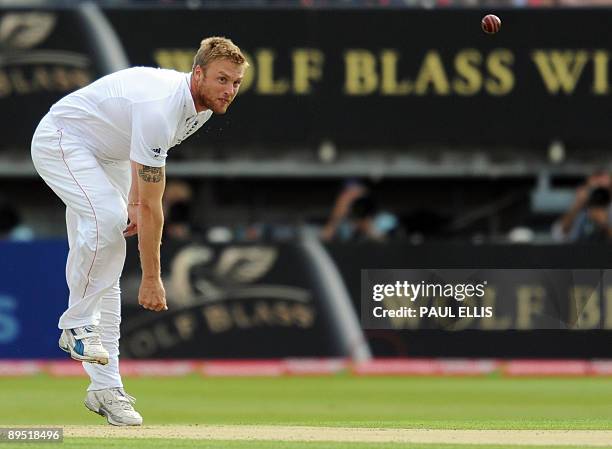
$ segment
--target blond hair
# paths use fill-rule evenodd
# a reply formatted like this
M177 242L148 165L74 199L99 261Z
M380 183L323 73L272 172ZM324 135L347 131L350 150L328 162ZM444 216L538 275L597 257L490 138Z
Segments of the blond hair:
M197 52L194 58L194 62L192 70L198 65L204 69L212 61L220 59L227 59L237 64L242 66L246 69L249 65L246 59L242 53L239 47L234 44L231 40L224 37L215 36L203 39Z

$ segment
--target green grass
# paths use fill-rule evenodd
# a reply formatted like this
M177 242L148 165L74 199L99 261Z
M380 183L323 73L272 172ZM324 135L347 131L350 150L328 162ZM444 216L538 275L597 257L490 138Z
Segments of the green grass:
M16 447L22 449L82 449L88 449L101 447L105 448L128 449L189 449L193 448L202 449L476 449L508 449L514 447L522 449L544 449L548 448L563 449L585 449L577 446L523 446L489 445L485 446L442 444L410 444L388 443L342 443L320 442L305 443L295 442L286 443L275 441L227 441L213 440L205 441L158 439L125 439L75 438L65 440L64 443L52 444L46 443L42 444L31 444L19 443ZM606 449L606 447L599 446L598 449ZM0 442L0 448L4 446Z
M138 399L136 406L145 418L145 424L247 424L456 429L612 429L612 378L576 378L508 379L496 377L477 378L357 377L345 376L323 377L245 378L203 378L196 375L182 378L132 378L125 381L127 391ZM103 419L85 409L82 402L88 381L84 378L57 378L38 376L22 378L0 378L0 402L11 406L0 407L0 424L65 424L103 424Z

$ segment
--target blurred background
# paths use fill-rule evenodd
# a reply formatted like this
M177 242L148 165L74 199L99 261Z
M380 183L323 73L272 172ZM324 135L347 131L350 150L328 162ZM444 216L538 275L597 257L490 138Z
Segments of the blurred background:
M516 277L516 288L506 293L507 319L484 330L477 320L461 331L440 325L393 321L392 330L362 330L359 319L361 270L379 268L425 269L454 268L601 270L611 267L611 91L610 64L612 41L606 32L612 15L612 0L357 0L17 1L0 1L0 309L0 359L61 359L56 321L67 303L64 269L67 247L63 205L36 175L30 159L30 136L53 102L105 74L140 64L189 72L201 38L214 35L228 36L247 53L251 66L236 102L225 116L214 116L201 131L169 152L162 265L170 312L154 315L137 308L139 266L136 241L130 240L123 280L122 358L127 359L242 359L336 358L366 361L373 358L609 359L612 330L612 285L603 271L599 288L589 294L592 315L575 328L539 330L534 298L559 293L545 279ZM502 18L502 30L493 36L482 33L480 19L490 12Z

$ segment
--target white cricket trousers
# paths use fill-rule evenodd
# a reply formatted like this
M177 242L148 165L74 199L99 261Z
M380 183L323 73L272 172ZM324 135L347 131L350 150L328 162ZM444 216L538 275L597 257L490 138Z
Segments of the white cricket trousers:
M90 325L99 326L102 344L109 353L109 363L105 366L86 363L82 364L92 380L88 390L123 387L118 363L121 314L121 305L119 280L125 262L126 244L123 232L127 223L127 199L131 181L130 161L104 161L97 158L85 146L82 139L71 135L69 130L57 126L51 114L47 114L39 124L34 134L31 148L32 158L36 170L46 183L66 205L66 220L69 249L66 268L66 278L69 289L69 304L59 321L59 329L68 329Z

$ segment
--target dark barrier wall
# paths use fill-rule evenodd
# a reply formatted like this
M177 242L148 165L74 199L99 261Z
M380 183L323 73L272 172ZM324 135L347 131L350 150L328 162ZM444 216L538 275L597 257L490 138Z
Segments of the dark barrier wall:
M122 295L122 326L121 353L124 358L227 358L342 357L347 355L336 332L341 329L330 310L322 280L316 273L302 243L246 245L211 245L206 243L165 241L162 247L162 266L169 307L167 312L153 313L138 306L138 292L141 276L136 239L130 239L128 247L128 256L121 281ZM57 346L58 333L57 322L67 305L68 293L65 281L65 263L68 245L65 241L41 241L29 243L0 242L0 358L65 358Z
M24 243L0 242L0 358L34 358L61 357L62 352L56 344L60 334L57 325L59 317L67 307L68 291L65 278L65 262L69 244L64 240Z
M162 249L162 274L167 292L169 311L162 313L150 313L138 306L138 289L141 275L135 241L130 241L129 254L122 278L123 310L121 352L127 358L268 358L287 357L348 356L342 350L337 333L340 327L330 310L322 279L317 277L311 261L301 243L234 245L213 245L203 242L164 242Z
M194 51L204 36L223 35L231 37L248 53L252 66L244 82L241 97L226 116L214 117L204 130L188 142L236 145L312 145L328 138L342 146L365 147L426 143L542 146L557 137L577 146L609 145L611 37L605 31L612 18L612 9L514 10L502 11L503 31L491 37L480 30L481 11L471 10L241 10L160 8L156 9L109 9L104 11L133 65L152 65L190 71ZM1 146L28 146L35 124L54 101L100 75L109 55L84 32L84 17L75 10L20 11L1 9L0 20L0 112L11 133L5 133Z
M242 87L243 94L227 115L212 122L210 136L228 144L317 144L327 137L344 146L403 145L419 143L518 145L547 144L555 137L577 145L605 145L611 141L609 130L610 102L610 55L612 40L604 31L612 18L612 10L513 10L500 12L504 24L501 32L491 37L480 30L480 10L276 10L158 10L105 10L122 41L132 64L157 65L189 71L195 49L203 36L225 35L234 39L249 55L253 67Z
M360 308L361 269L457 269L462 268L481 269L609 269L612 265L612 252L609 246L593 245L509 246L474 246L459 244L420 245L363 243L359 244L334 244L327 247L332 257L338 266L356 307ZM592 323L594 329L602 326L607 330L537 330L536 320L518 320L516 315L508 314L509 323L496 322L496 325L507 325L510 329L522 326L526 330L435 330L423 322L424 329L368 330L366 335L374 353L381 356L511 357L612 357L612 351L609 344L612 332L609 316L600 316L598 323ZM532 279L527 288L514 291L508 297L515 303L504 306L517 312L518 295L537 295L539 289L552 288L548 283L548 274L544 273L539 283ZM606 282L593 299L604 303L603 311L610 310L609 304L612 299L612 289Z
M241 246L215 246L204 243L178 244L166 241L162 247L162 265L170 310L163 314L149 313L136 305L140 274L135 244L133 240L122 281L123 300L122 353L124 357L232 358L241 357L330 356L338 355L329 313L321 306L311 273L304 261L304 250L297 244L268 244ZM57 321L66 306L68 293L65 285L64 268L67 246L65 241L25 243L0 243L0 358L60 358L65 356L57 347ZM612 248L603 246L516 247L503 246L431 245L416 246L402 245L353 244L349 245L329 245L329 249L359 309L360 269L367 268L543 268L583 269L612 268ZM612 357L610 346L611 330L537 331L502 331L494 330L446 331L420 330L367 331L368 340L376 356L547 357Z

